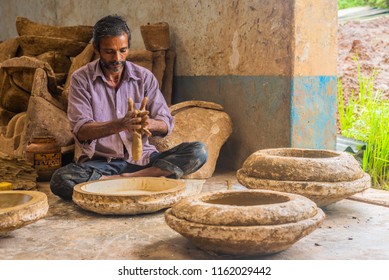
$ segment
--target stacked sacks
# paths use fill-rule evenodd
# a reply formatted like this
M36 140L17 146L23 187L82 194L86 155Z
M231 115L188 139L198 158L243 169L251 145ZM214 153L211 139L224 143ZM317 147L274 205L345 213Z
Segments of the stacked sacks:
M9 59L3 62L1 66L5 74L3 77L3 85L0 97L0 105L8 111L10 111L14 114L7 124L0 127L0 150L10 155L22 156L28 140L34 136L26 133L27 128L31 128L31 121L41 121L42 118L38 118L37 114L27 114L27 112L35 109L31 107L31 100L43 95L39 86L41 82L37 79L36 72L38 70L45 72L45 90L49 91L46 95L47 102L50 104L40 108L36 111L42 111L44 119L49 119L50 115L48 111L51 104L56 104L57 108L53 115L59 115L64 114L62 105L58 98L60 95L57 85L57 79L49 63L43 61L33 57L23 56ZM55 123L55 127L61 127L61 123ZM39 132L35 131L35 134Z
M351 155L347 153L328 150L300 149L293 148L281 148L277 149L266 149L258 151L249 156L243 164L242 168L237 171L237 178L240 183L245 186L252 189L262 189L286 192L299 194L307 197L314 201L318 206L323 207L338 201L369 188L371 184L369 175L362 170L357 160Z
M22 17L17 17L16 22L16 26L19 36L17 39L21 47L23 55L32 56L36 56L48 52L55 52L62 56L73 57L77 55L85 48L87 44L92 38L93 28L92 26L55 26L36 23Z
M12 157L23 158L28 144L34 136L54 137L61 147L72 145L73 139L66 115L66 97L62 94L72 63L72 59L84 50L87 44L91 40L93 27L89 26L75 26L67 27L46 25L35 23L25 18L17 17L16 25L19 36L8 40L0 44L0 151Z
M21 48L21 53L26 56L33 56L40 60L49 63L56 77L58 86L58 91L62 93L64 84L68 78L68 74L72 63L72 59L80 54L84 50L91 39L93 34L93 26L54 26L35 23L25 18L17 17L16 22L17 31L20 36L17 38ZM50 89L50 92L55 94L55 90Z
M10 58L15 57L19 48L19 44L16 38L12 38L0 43L0 65L4 61ZM0 127L6 125L15 114L14 112L4 109L0 102ZM3 86L4 88L5 79L6 75L3 69L0 67L0 98L1 100L2 91Z
M51 94L56 95L59 100L66 80L69 69L72 63L72 58L82 52L92 37L93 27L89 26L73 26L69 27L45 25L33 22L23 17L17 17L16 22L16 26L19 36L18 38L8 40L0 44L0 62L2 62L0 76L0 125L6 125L14 115L26 110L26 103L31 95L32 85L34 78L35 69L41 66L31 67L29 60L25 66L18 62L17 69L8 63L7 67L8 69L7 76L4 72L4 62L8 59L15 57L25 57L34 58L47 64L44 69L48 74L51 82L53 77L55 82L50 84L49 89Z

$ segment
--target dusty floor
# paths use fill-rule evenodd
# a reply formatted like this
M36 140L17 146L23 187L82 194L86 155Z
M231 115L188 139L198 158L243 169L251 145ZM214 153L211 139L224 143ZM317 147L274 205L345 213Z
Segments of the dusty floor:
M92 260L105 259L172 260L242 259L238 257L210 255L198 249L186 239L168 227L164 221L163 210L153 214L133 216L104 216L88 212L83 210L71 202L64 202L49 192L48 183L41 183L38 188L48 195L50 208L47 217L10 233L0 239L0 259L16 260L23 259L56 260L60 259L79 260L85 259ZM339 260L352 259L357 260L380 259L389 260L389 207L369 204L347 199L329 206L324 210L327 216L322 226L281 253L268 256L260 256L252 259L286 260L290 259L299 260L304 259ZM207 180L203 187L203 192L226 188L226 179L232 180L234 190L244 188L235 180L235 172L227 171L218 171L213 177ZM389 203L389 192L371 190L358 196L354 199L365 200L370 198L380 204Z

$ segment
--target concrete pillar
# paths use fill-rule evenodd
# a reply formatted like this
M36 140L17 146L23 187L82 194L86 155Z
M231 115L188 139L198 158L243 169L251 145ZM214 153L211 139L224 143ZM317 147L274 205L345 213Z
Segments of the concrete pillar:
M203 54L193 58L192 67L184 68L178 67L174 94L176 102L191 99L196 99L212 101L222 104L230 115L234 124L234 131L222 151L219 162L230 167L238 168L249 155L259 149L278 147L297 147L334 149L336 138L336 78L337 58L336 39L337 17L337 0L279 0L265 1L234 1L225 7L219 20L221 24L213 24L218 30L209 29L209 44L201 46Z
M336 145L336 116L337 104L336 100L337 88L337 10L337 1L313 0L295 0L294 13L294 34L292 43L294 47L292 62L293 68L290 93L291 107L290 119L291 123L291 146L304 148L335 149Z

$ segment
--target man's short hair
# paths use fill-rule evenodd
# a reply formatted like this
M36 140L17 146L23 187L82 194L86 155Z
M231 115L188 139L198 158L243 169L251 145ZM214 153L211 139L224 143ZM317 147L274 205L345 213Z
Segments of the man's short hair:
M130 47L131 34L126 22L122 17L115 14L116 15L110 15L106 16L101 19L94 25L93 32L93 40L96 47L99 51L100 39L104 37L113 37L122 35L124 33L128 35L128 47Z

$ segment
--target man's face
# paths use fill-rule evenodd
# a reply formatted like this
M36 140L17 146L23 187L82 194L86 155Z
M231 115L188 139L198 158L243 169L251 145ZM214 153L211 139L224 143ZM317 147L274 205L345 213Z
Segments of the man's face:
M122 71L129 50L128 45L128 38L127 34L123 34L115 37L105 37L100 39L100 46L98 52L104 69L109 71L115 73Z

